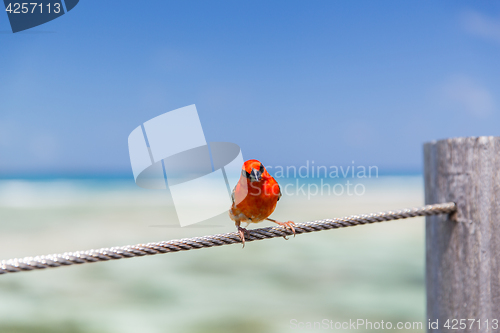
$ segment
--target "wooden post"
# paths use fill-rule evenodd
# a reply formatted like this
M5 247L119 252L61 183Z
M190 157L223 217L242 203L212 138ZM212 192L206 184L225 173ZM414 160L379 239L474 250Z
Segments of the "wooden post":
M430 321L426 323L428 332L493 332L500 331L500 137L471 137L448 139L424 144L425 176L425 204L442 203L452 201L458 205L457 213L450 216L442 215L426 217L426 260L427 316ZM444 327L448 319L450 328ZM431 328L428 323L434 323ZM438 319L437 330L435 323Z

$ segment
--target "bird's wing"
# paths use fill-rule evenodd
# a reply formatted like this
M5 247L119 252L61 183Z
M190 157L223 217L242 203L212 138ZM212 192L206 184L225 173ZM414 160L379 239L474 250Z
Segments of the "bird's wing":
M236 186L235 186L232 191L231 196L232 204L234 204L235 200L235 194Z
M278 183L279 192L277 201L279 201L282 196L281 188L280 187Z

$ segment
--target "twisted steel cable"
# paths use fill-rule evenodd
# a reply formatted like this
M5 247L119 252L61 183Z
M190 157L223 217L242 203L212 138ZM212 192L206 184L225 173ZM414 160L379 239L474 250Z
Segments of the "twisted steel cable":
M0 274L10 273L78 264L112 260L188 250L239 243L242 242L237 232L167 241L83 251L4 260L0 262ZM456 203L450 203L427 205L423 207L375 213L364 215L355 215L339 218L327 219L295 224L295 230L297 234L340 228L420 216L426 216L452 213L456 211ZM276 226L250 230L245 238L246 242L288 236L294 233L282 226Z

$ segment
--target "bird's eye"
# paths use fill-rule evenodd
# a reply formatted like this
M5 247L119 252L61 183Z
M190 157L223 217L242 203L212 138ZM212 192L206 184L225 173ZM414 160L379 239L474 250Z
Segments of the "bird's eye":
M261 163L260 168L259 170L262 175L264 172L264 167Z
M246 170L242 170L242 175L246 177L248 179L250 179L250 172L249 174Z

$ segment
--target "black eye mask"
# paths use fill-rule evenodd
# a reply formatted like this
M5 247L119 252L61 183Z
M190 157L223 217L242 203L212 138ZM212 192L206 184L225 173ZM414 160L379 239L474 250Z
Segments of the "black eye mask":
M246 170L242 170L242 175L246 177L247 179L251 179L250 177L251 175ZM261 163L259 170L260 174L262 175L264 172L264 167Z
M250 179L250 172L249 174L246 170L242 170L242 175L246 177L248 179Z

